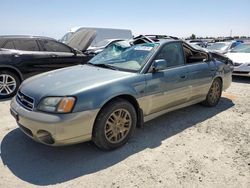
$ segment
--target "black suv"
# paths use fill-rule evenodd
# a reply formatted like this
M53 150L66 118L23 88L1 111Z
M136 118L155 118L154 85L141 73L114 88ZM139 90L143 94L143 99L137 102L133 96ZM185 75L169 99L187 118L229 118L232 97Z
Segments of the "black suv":
M43 72L50 71L56 69L75 65L87 62L91 58L85 55L81 52L51 38L44 37L24 36L0 36L0 99L7 98L13 96L16 92L21 82L25 79L32 76Z

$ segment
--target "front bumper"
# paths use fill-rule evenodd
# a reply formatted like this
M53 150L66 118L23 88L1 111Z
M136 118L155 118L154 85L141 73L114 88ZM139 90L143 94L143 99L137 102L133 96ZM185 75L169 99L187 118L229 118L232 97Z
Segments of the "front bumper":
M234 66L233 75L242 76L246 76L250 77L250 66L248 64L244 63L241 64L237 66Z
M17 123L22 131L27 135L36 141L49 145L55 146L66 145L83 142L91 140L92 136L92 130L94 123L96 117L99 109L88 111L74 113L64 114L52 114L34 111L30 111L24 108L17 102L15 96L11 102L11 113L16 119Z

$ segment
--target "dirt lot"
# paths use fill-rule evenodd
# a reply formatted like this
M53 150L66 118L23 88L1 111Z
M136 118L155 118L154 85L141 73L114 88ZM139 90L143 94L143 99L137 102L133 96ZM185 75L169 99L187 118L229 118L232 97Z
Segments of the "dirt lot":
M196 105L172 112L151 121L142 129L136 131L135 136L123 148L110 152L99 151L92 143L85 143L68 147L52 148L34 142L28 138L18 129L14 120L9 113L9 100L0 102L0 140L1 144L0 159L0 187L30 187L35 185L40 186L81 187L201 187L250 187L250 78L237 78L223 95L222 100L216 108L207 108L200 105Z

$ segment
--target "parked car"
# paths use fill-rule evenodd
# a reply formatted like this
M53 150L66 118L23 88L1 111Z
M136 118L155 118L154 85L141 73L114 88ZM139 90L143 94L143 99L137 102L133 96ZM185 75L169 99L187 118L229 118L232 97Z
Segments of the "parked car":
M207 47L207 42L206 42L202 40L197 39L195 40L190 40L186 41L189 43L193 43L194 44L202 47L205 48Z
M210 53L213 57L213 58L217 60L225 63L229 65L232 70L234 69L234 65L232 60L224 54L219 53L214 51L209 50L206 48L202 48L202 47L197 45L193 43L188 43L189 45L198 50L203 50Z
M79 51L70 47L51 38L44 37L26 36L1 36L0 39L0 99L5 98L9 98L15 94L21 82L25 79L34 75L60 68L71 66L83 63L88 61L93 56L87 56L83 54Z
M78 47L70 45L70 40L71 42L73 36L78 35L78 36L87 35L91 34L93 38L88 47L91 48L97 46L99 46L99 43L108 39L132 39L133 37L131 30L125 29L105 28L84 27L83 27L75 27L77 28L73 28L63 36L60 40L62 42L74 48L80 49ZM83 51L86 49L81 49L79 50Z
M181 40L171 38L155 39L142 37L136 39L136 45L126 41L121 41L113 44L97 55L86 64L49 72L42 75L33 77L23 82L16 96L11 100L11 113L22 131L31 138L41 143L53 146L72 144L92 140L101 149L110 150L121 146L126 143L133 133L136 127L142 127L143 123L167 112L171 111L200 102L208 106L215 106L219 102L222 91L230 87L232 70L229 63L215 59L211 53L195 49Z
M230 58L233 62L234 64L234 68L233 75L246 76L250 77L250 43L242 43L227 53L226 56Z
M212 45L207 47L209 50L217 52L224 54L228 52L230 50L234 48L238 45L242 43L238 41L228 41L226 42L217 42Z

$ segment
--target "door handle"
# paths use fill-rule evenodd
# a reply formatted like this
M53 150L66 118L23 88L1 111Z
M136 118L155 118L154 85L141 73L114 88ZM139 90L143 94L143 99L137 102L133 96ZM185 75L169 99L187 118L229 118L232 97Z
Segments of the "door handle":
M53 58L58 57L57 55L52 55Z
M16 54L11 55L16 58L19 57L19 56L20 55Z
M186 79L188 77L185 75L181 75L180 78L182 79Z

